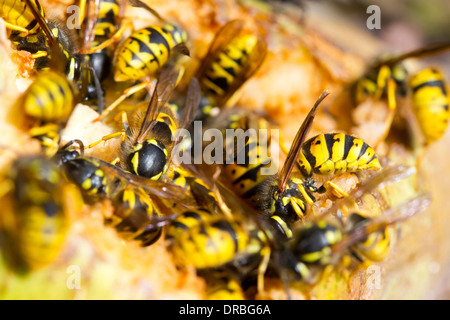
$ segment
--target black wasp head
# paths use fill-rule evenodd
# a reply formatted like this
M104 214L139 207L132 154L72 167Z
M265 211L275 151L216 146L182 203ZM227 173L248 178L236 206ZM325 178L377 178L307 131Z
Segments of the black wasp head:
M166 149L163 144L158 141L154 140L147 140L141 144L137 144L127 158L127 164L133 173L137 175L149 178L157 179L161 174L165 172L166 168L166 164L168 159Z

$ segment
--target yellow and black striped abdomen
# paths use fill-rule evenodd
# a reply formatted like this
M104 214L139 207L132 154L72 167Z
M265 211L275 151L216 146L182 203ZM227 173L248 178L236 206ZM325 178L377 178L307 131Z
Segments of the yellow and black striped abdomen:
M115 81L137 80L156 73L168 60L170 55L171 50L176 44L170 32L161 27L155 26L140 29L134 32L126 39L122 42L117 50L114 60L114 66L115 70L114 77Z
M74 107L74 99L71 85L66 78L58 73L51 71L46 71L41 73L29 87L24 96L24 107L25 113L29 116L42 121L64 121L68 119Z
M166 239L172 241L176 241L177 238L189 229L200 224L211 220L215 215L215 214L207 210L203 209L198 209L194 210L186 211L182 213L173 221L171 223L167 228L166 233Z
M44 266L51 262L58 254L63 245L69 223L69 217L71 213L69 205L74 206L76 197L74 193L69 194L70 186L66 184L56 164L51 160L45 157L24 157L16 160L10 170L12 181L14 185L14 190L11 194L13 202L10 220L14 226L11 233L11 247L17 249L14 253L16 259L28 269L36 269ZM6 214L6 209L1 212Z
M116 27L119 19L119 13L120 9L119 0L101 0L99 4L98 17L94 28L94 32L95 38L99 37L103 39L109 38L116 31Z
M218 267L232 261L236 254L244 251L249 243L249 236L241 225L235 222L231 222L221 217L213 219L186 229L183 233L179 234L171 246L171 250L175 260L178 265L191 265L199 269Z
M313 173L318 174L334 174L346 172L354 172L364 170L379 170L381 167L374 149L362 140L352 136L341 133L333 133L331 134L320 134L310 139L304 143L303 147L298 159L302 172L306 176L311 176Z
M256 45L259 39L254 35L248 34L233 39L222 51L217 54L217 59L213 61L206 71L204 75L200 80L203 88L214 96L219 97L226 93L231 85L239 75L244 66L248 63L249 55Z
M35 18L32 12L28 7L25 0L0 0L0 17L4 19L8 23L25 29L32 34L37 33L40 29L39 23ZM43 9L37 1L35 1L38 10L44 17L44 13Z
M18 243L20 256L24 263L33 269L42 267L49 263L57 256L64 241L68 224L64 209L61 204L57 203L58 199L54 198L47 201L39 205L21 207L19 204L18 229Z
M257 140L251 138L246 141L245 147L240 152L236 152L233 162L225 165L224 172L226 179L231 182L234 192L238 195L245 198L252 196L252 191L271 176L261 174L262 170L271 166L271 162L272 160L268 154L267 146L259 144Z
M450 100L443 74L438 70L431 68L427 68L412 76L410 80L410 86L412 94L412 108L422 132L428 144L439 139L443 136L448 125L450 114L449 108Z

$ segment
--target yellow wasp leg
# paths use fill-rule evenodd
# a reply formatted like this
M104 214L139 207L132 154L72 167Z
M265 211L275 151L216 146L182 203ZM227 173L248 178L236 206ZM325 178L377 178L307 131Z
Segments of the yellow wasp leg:
M269 262L271 253L271 250L269 246L265 246L261 251L262 260L259 266L258 265L257 285L258 292L264 292L264 276L266 271L268 267Z
M100 139L99 140L92 143L87 146L88 149L93 147L97 145L102 142L105 142L116 137L121 136L122 143L125 139L128 128L128 120L127 115L125 111L122 111L121 114L124 130L106 135L104 136Z
M303 219L303 214L300 208L296 202L294 197L290 198L290 200L291 204L294 209L294 210L299 218L302 219Z
M302 184L297 184L297 186L299 190L303 196L305 200L309 205L313 205L314 203L314 202L308 194Z
M349 195L336 184L334 182L328 181L326 182L327 186L335 190L339 197L348 197Z
M375 143L374 146L376 148L380 142L384 141L388 135L391 128L392 124L396 111L397 107L396 94L396 90L397 86L394 79L390 78L387 81L387 98L388 106L389 110L388 115L385 121L384 128L385 126L384 131L380 138L379 138L378 142Z
M383 92L387 85L387 83L391 77L391 71L389 67L387 66L382 66L378 74L377 81L377 88L378 86L377 92L375 96L375 101L378 101L383 93Z
M125 134L124 130L119 132L117 132L107 135L103 136L102 138L95 142L94 142L87 146L88 149L93 147L97 145L103 141L103 142L107 142L106 141L114 138L118 136L124 136Z
M31 54L31 56L34 60L35 59L43 57L46 57L48 55L46 51L39 51L33 54Z
M133 29L133 24L129 21L123 25L107 40L98 45L86 50L81 50L81 53L86 54L91 54L95 52L99 51L120 40L121 37L125 30L129 28Z
M43 126L31 128L29 132L31 136L35 137L36 136L44 135L49 133L52 132L58 131L59 126L56 124L48 124Z
M28 35L29 33L29 31L25 28L15 25L12 24L5 21L4 21L6 28L17 31L19 31L21 32L20 36L24 37Z
M131 87L125 90L124 91L120 97L118 98L110 105L104 110L100 116L93 120L93 122L96 122L101 120L107 115L110 113L127 98L132 95L141 90L147 87L151 82L150 81L146 81Z

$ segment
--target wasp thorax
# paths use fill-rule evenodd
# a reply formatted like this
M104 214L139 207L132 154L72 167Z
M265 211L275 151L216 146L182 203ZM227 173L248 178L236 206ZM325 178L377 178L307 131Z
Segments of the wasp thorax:
M151 139L141 144L136 144L133 150L129 155L127 159L127 164L134 174L156 180L167 170L167 166L166 166L168 158L167 154L167 150L161 142Z

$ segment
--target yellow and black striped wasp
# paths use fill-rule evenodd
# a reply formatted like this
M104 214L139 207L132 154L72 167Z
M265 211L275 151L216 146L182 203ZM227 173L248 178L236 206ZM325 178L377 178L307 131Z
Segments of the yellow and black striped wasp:
M358 106L367 101L372 101L376 102L384 99L387 103L389 111L385 121L383 132L375 145L385 140L389 132L396 114L398 98L408 96L411 100L414 114L427 144L439 139L445 131L450 115L448 110L449 98L444 77L440 71L433 67L427 68L409 76L408 71L402 62L411 58L416 58L438 53L450 49L450 44L444 43L420 48L394 57L379 60L369 67L365 74L351 85L351 93L354 106Z
M2 239L1 243L3 252L16 271L30 271L44 267L53 261L58 255L65 242L66 233L70 225L70 221L81 207L82 200L77 188L65 180L60 169L52 160L44 156L22 155L13 161L6 176L0 183L2 206L2 214L0 218L0 226Z
M231 20L224 25L216 34L205 57L202 59L200 67L197 71L196 76L199 80L204 96L196 118L199 120L206 120L209 116L214 115L215 109L223 107L246 81L254 75L261 66L267 53L267 44L264 38L259 34L245 29L245 22L242 20Z
M173 214L174 203L178 203L178 208L187 208L195 206L195 201L185 188L173 184L150 180L129 173L116 166L97 158L84 155L84 144L79 140L71 140L55 155L54 160L63 170L65 177L79 188L86 202L90 204L107 199L111 201L114 209L111 216L105 218L105 223L115 228L120 236L127 240L136 240L143 246L151 245L161 237L161 227L169 221L171 217L163 216L163 213Z
M39 72L34 80L24 93L19 101L24 111L25 116L33 120L33 126L30 131L31 136L42 141L42 146L46 153L51 156L56 152L59 146L59 131L68 119L77 101L77 91L67 72L68 65L76 64L75 57L70 56L61 41L61 36L55 36L55 30L47 22L40 12L32 5L31 0L25 0L40 27L40 32L45 33L47 49L52 54L47 57L49 59L46 67Z
M12 19L17 18L16 24L28 23L31 28L30 31L11 34L11 39L16 49L28 51L35 60L34 67L39 71L48 69L49 60L53 60L50 55L56 51L55 46L59 46L59 50L64 54L57 56L62 66L62 71L68 78L71 81L77 78L79 74L79 58L77 55L77 47L74 33L67 27L65 23L54 17L47 21L44 10L37 0L22 0L12 2L6 1L4 8L5 10L10 4L12 7L4 13L7 20L9 16Z
M108 76L111 69L113 51L113 47L100 48L96 49L96 47L108 41L115 34L117 27L120 23L121 2L117 0L111 1L92 1L82 0L79 5L80 7L80 15L79 19L83 27L79 29L79 36L81 39L81 43L79 51L81 57L80 61L81 67L80 76L78 82L82 102L98 110L100 114L103 110L103 99L105 92L101 84Z
M106 136L97 142L90 145L91 147L98 143L119 135L124 136L120 151L120 160L119 164L123 169L139 176L146 177L157 181L167 171L172 160L172 150L182 141L182 137L177 135L177 130L181 131L189 126L193 118L200 99L200 91L198 82L194 77L191 81L186 94L186 99L184 109L179 121L178 122L175 112L167 103L170 98L177 83L179 75L179 70L170 68L163 70L159 77L155 87L150 101L146 110L145 115L141 116L142 110L138 107L136 111L137 115L131 124L125 124L125 131Z
M164 25L160 26L156 25L142 28L134 31L125 39L121 42L116 50L113 61L114 73L114 81L119 82L130 80L140 80L150 76L155 76L167 62L173 53L180 53L185 55L189 55L189 50L186 45L187 41L187 32L176 25L168 22L163 18L154 10L144 3L136 0L128 0L132 6L143 8L151 13Z
M31 53L32 58L36 59L36 67L39 69L44 59L48 54L47 41L46 37L42 30L38 21L32 11L34 7L44 17L44 9L37 0L29 2L22 0L15 1L13 0L3 0L0 4L0 17L3 18L6 28L11 30L10 38L15 48L19 50L25 50Z
M224 183L238 195L250 203L254 208L265 216L270 217L275 226L285 233L287 239L292 236L290 224L304 217L307 211L307 204L312 205L315 199L312 193L325 191L323 186L318 188L312 174L326 175L380 169L380 164L373 149L360 139L349 135L336 133L332 134L320 134L304 142L315 117L319 106L328 93L324 91L317 101L298 130L281 170L277 173L269 173L272 160L268 150L268 141L259 141L249 136L244 147L235 147L225 144L227 149L234 150L234 157L231 162L227 160L224 165L223 171ZM231 123L230 128L242 128L241 124ZM300 173L292 173L297 164ZM242 124L242 118L237 118L237 122Z
M273 251L273 255L268 267L273 268L279 273L287 288L290 281L301 281L314 284L318 276L325 266L338 264L346 253L354 257L357 263L367 260L374 262L378 262L385 259L391 247L391 232L390 227L401 223L427 208L430 203L430 195L426 193L416 194L407 199L396 206L389 207L377 216L371 217L359 209L342 215L342 209L351 207L355 203L361 200L363 196L409 177L415 171L413 167L401 166L393 166L385 169L378 174L371 177L365 181L347 197L336 202L326 211L307 223L294 229L292 239L284 243L284 245Z
M204 278L207 283L212 286L217 298L232 291L233 297L243 298L241 282L248 272L252 271L260 265L262 260L267 259L270 254L268 237L256 221L256 214L248 215L252 210L238 199L234 199L230 190L211 177L206 177L194 167L189 167L192 173L202 180L205 185L194 182L190 189L196 200L197 208L181 211L166 227L165 238L170 252L176 265L180 268L189 267L194 267L198 275ZM263 285L263 273L259 273L261 285ZM229 286L224 283L224 275Z

